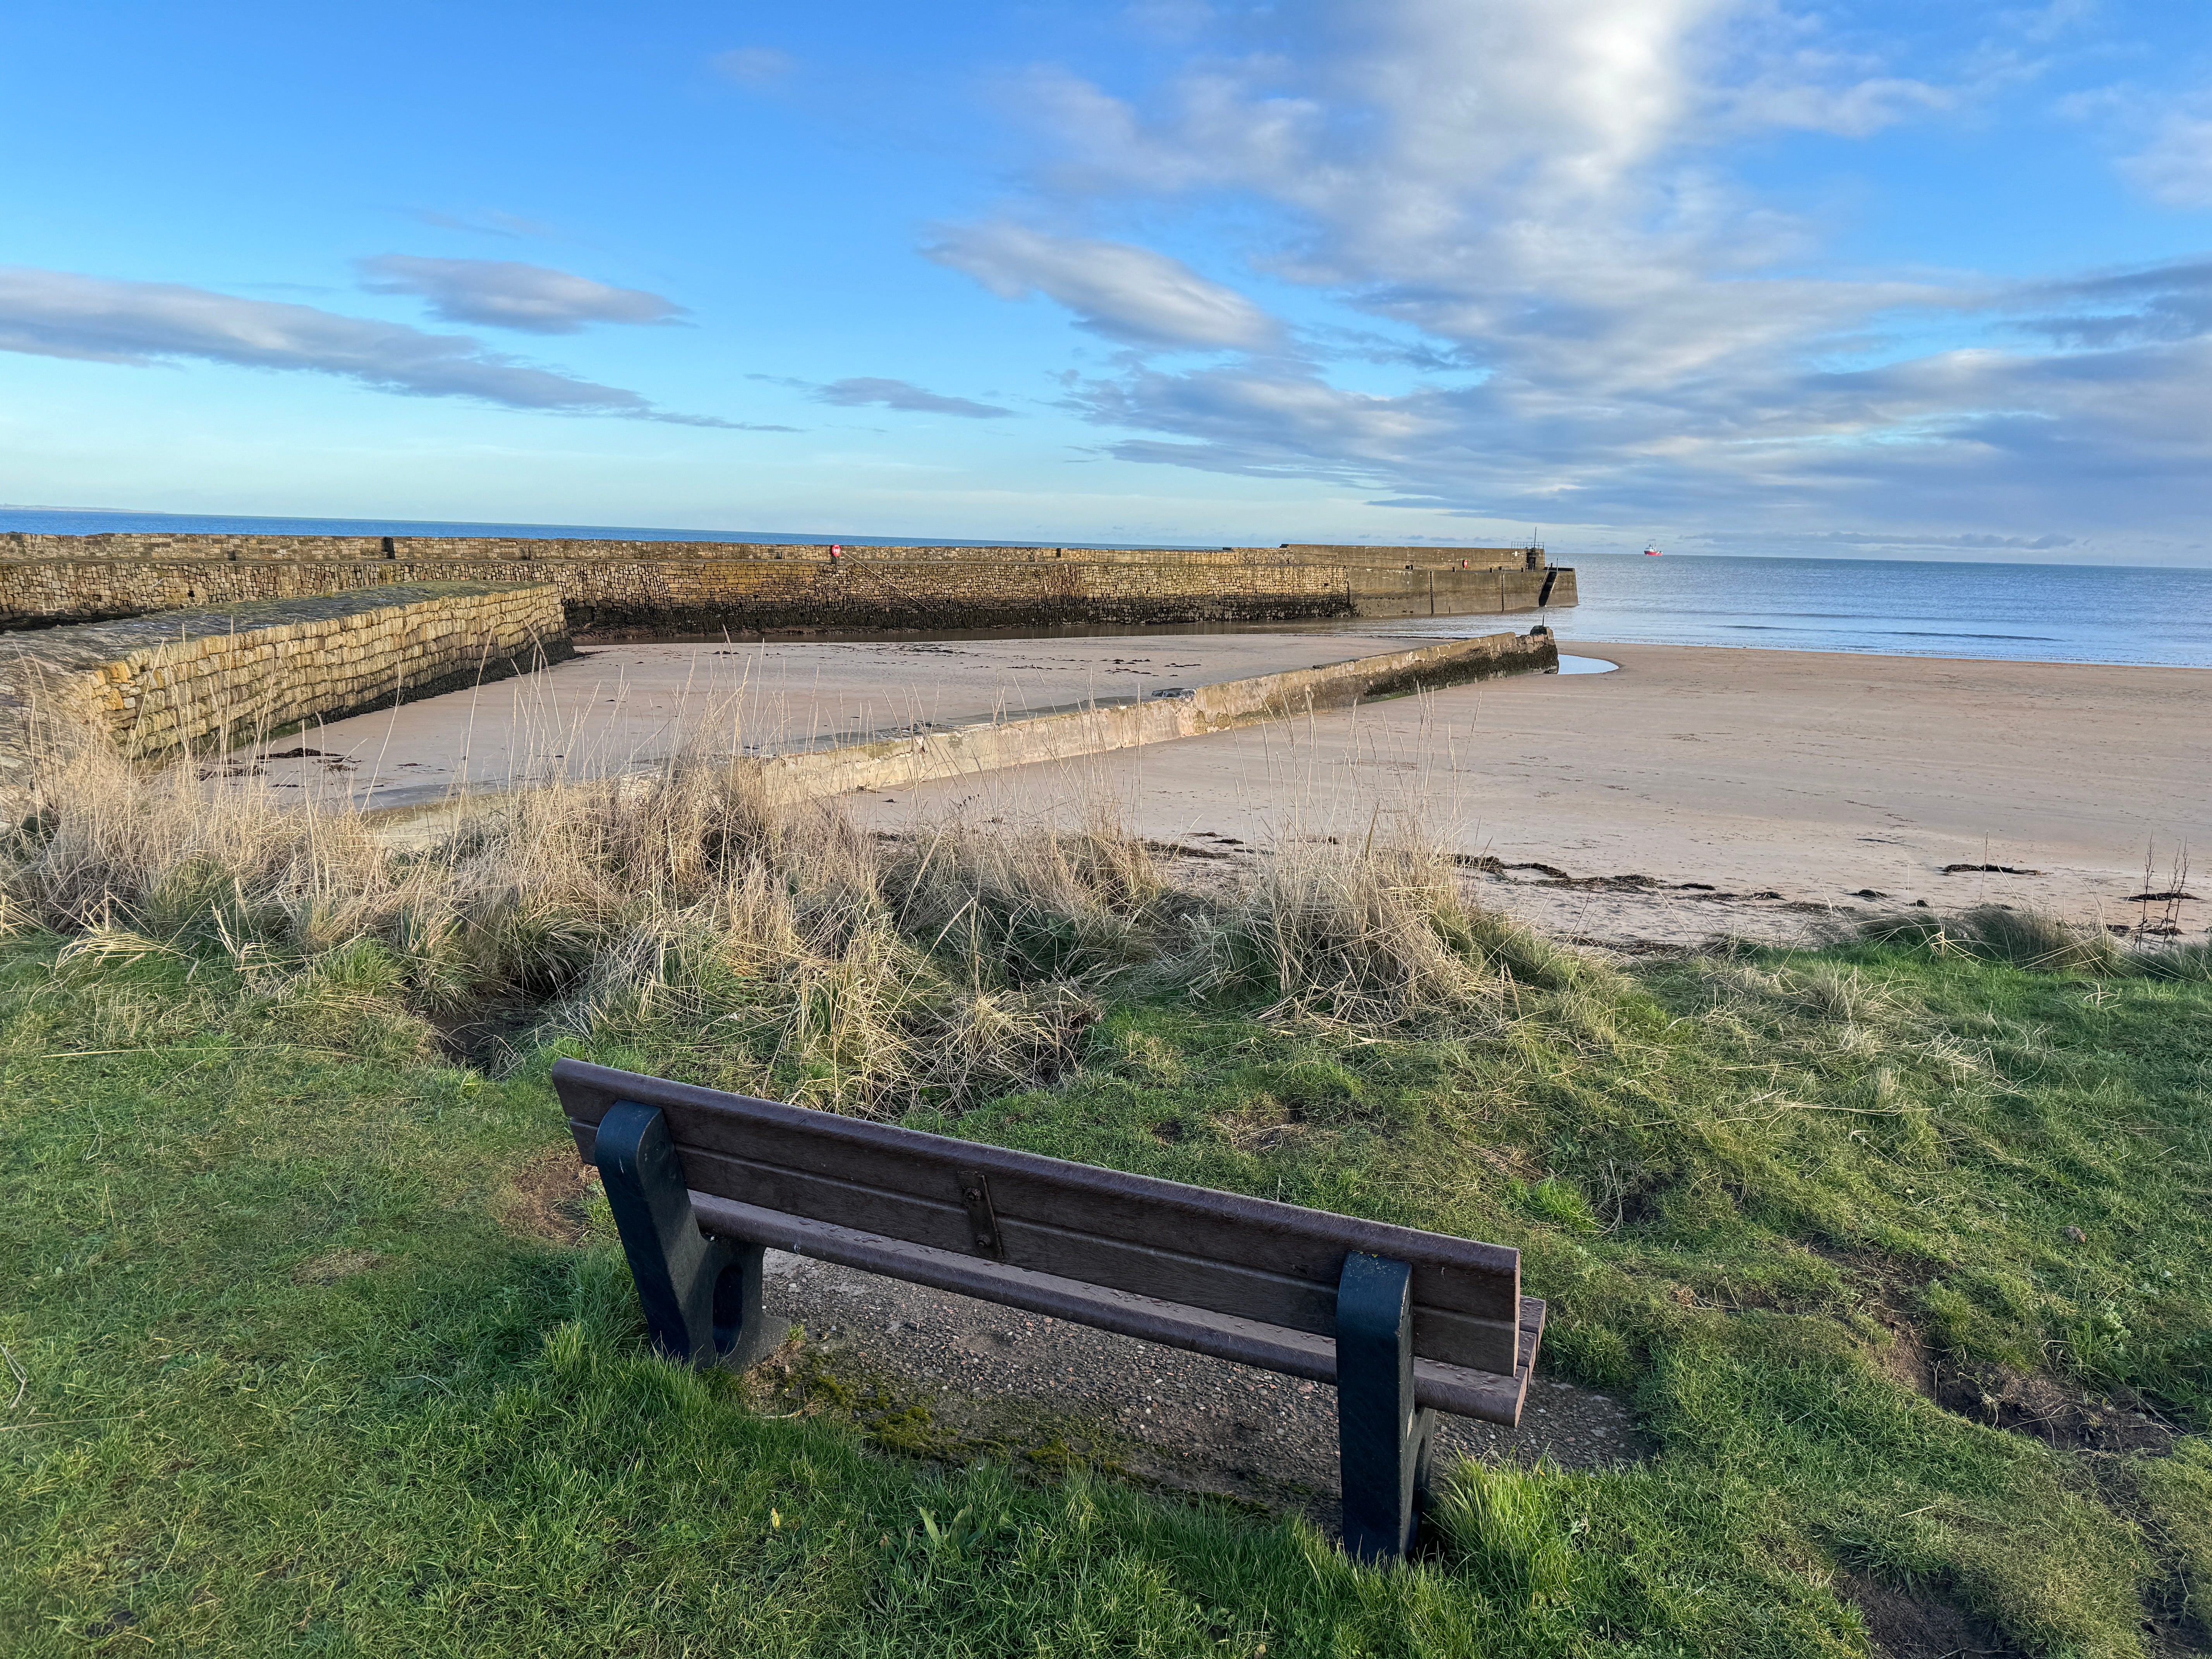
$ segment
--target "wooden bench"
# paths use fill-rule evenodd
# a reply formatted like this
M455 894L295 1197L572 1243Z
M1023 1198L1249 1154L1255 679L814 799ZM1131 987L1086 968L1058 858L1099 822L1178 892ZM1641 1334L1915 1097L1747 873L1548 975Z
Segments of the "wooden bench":
M1322 1382L1338 1389L1345 1547L1360 1559L1395 1559L1412 1544L1437 1409L1509 1426L1518 1422L1542 1328L1544 1304L1520 1295L1517 1250L967 1142L562 1060L552 1077L583 1159L598 1166L655 1343L672 1356L744 1368L774 1351L786 1334L762 1310L763 1255L769 1247Z

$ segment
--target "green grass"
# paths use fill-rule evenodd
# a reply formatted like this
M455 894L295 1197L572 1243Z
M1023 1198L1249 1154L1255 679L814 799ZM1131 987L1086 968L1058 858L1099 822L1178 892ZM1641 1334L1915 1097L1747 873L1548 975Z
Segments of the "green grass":
M1959 1603L2026 1652L2144 1653L2144 1620L2200 1644L2212 1580L2212 988L2199 981L2030 970L1916 942L1665 964L1632 976L1564 969L1514 992L1512 1018L1449 1036L1396 1036L1255 1017L1265 1000L1195 1007L1162 988L1112 1006L1061 1082L911 1123L1061 1155L1520 1245L1531 1292L1550 1298L1549 1366L1629 1396L1657 1455L1632 1470L1471 1474L1441 1505L1435 1554L1395 1574L1356 1569L1310 1526L1165 1497L1019 1449L969 1463L897 1455L841 1417L777 1420L738 1382L653 1358L603 1216L579 1247L514 1234L498 1219L507 1182L562 1139L540 1051L503 1081L445 1064L375 946L333 954L304 975L244 977L219 951L57 960L58 939L19 933L0 976L6 1296L0 1338L29 1382L0 1425L0 1639L11 1652L849 1654L1796 1655L1863 1651L1863 1624L1831 1585L1855 1572ZM1944 1410L1907 1383L1913 1351L2088 1392L2130 1389L2185 1429L2171 1456L2067 1450ZM775 1060L742 1020L703 1027L686 999L644 997L604 1006L567 1050L710 1083L763 1079Z

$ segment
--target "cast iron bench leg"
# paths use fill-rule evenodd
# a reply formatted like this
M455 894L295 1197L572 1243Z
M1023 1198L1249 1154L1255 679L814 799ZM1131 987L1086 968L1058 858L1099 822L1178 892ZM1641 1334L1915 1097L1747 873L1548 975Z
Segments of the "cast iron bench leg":
M763 1310L763 1247L706 1237L696 1224L679 1159L661 1111L634 1102L615 1103L598 1128L595 1158L653 1340L661 1350L675 1358L744 1369L778 1346L784 1331L771 1328Z
M1341 1273L1336 1313L1337 1376L1344 1541L1347 1553L1359 1560L1382 1564L1401 1559L1411 1547L1425 1499L1436 1413L1432 1409L1416 1407L1413 1395L1409 1265L1356 1252L1348 1254Z

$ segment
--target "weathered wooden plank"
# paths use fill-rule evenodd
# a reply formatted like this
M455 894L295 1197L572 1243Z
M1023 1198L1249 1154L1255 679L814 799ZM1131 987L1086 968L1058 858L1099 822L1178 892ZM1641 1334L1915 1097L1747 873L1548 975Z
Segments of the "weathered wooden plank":
M971 1226L965 1209L957 1202L957 1188L951 1170L943 1170L942 1188L935 1200L812 1171L769 1165L709 1150L680 1138L688 1181L694 1190L906 1241L955 1251L971 1250Z
M1440 1251L1413 1243L1440 1237L1395 1228L1393 1244L1359 1242L1343 1224L1352 1219L1288 1206L1270 1206L1263 1214L1206 1200L1237 1197L1170 1183L1182 1193L1205 1194L1164 1213L1158 1194L1109 1183L1064 1183L1059 1177L1020 1171L993 1176L992 1193L1002 1219L1046 1222L1103 1238L1169 1243L1183 1254L1297 1278L1332 1297L1346 1252L1402 1249L1414 1272L1413 1294L1416 1307L1437 1308L1510 1326L1518 1297L1518 1256L1504 1270L1488 1261L1470 1263L1448 1247Z
M1454 1311L1416 1305L1413 1310L1413 1341L1416 1357L1510 1376L1517 1358L1520 1334L1515 1323L1474 1319Z
M1147 1182L1162 1191L1112 1194L1103 1203L1090 1180L1118 1173L1061 1164L1043 1180L1030 1170L992 1173L989 1190L1004 1236L1011 1242L1028 1223L1107 1243L1170 1239L1181 1257L1303 1281L1316 1306L1333 1307L1334 1279L1348 1249L1398 1249L1414 1259L1416 1307L1453 1313L1509 1331L1518 1297L1517 1277L1422 1260L1421 1243L1448 1247L1467 1243L1167 1182ZM671 1113L672 1127L688 1159L720 1147L729 1171L742 1164L758 1173L727 1188L702 1170L691 1177L700 1189L944 1248L958 1248L943 1200L954 1193L974 1144L915 1135L936 1146L845 1161L835 1148L764 1163L763 1141L747 1124L696 1110ZM767 1152L777 1155L813 1125L784 1126ZM810 1208L801 1192L842 1195L830 1208ZM1161 1200L1194 1194L1201 1202L1170 1207ZM1272 1213L1255 1217L1237 1213L1235 1206L1262 1206ZM902 1231L898 1214L912 1216L921 1231ZM1167 1294L1164 1287L1133 1285L1148 1293Z
M892 1239L694 1191L693 1206L702 1228L714 1236L750 1243L1272 1370L1334 1384L1336 1362L1334 1340L1047 1274L967 1254ZM1518 1363L1510 1376L1417 1358L1414 1393L1419 1404L1508 1426L1517 1422L1541 1331L1543 1304L1529 1297L1522 1304Z
M994 1212L1001 1220L1045 1219L1109 1237L1153 1239L1171 1224L1190 1252L1333 1285L1346 1243L1319 1236L1294 1206L1267 1206L1273 1213L1237 1213L1227 1195L1164 1182L1119 1194L1098 1180L1112 1172L960 1141L806 1113L796 1121L750 1110L652 1100L669 1115L672 1133L681 1146L938 1202L959 1167L980 1167L989 1180ZM857 1138L840 1131L849 1128L872 1129L899 1139Z
M1335 1330L1335 1288L1301 1279L1050 1225L1008 1219L998 1214L999 1259L1024 1268L1322 1336ZM953 1201L932 1202L866 1186L694 1149L684 1158L687 1178L696 1192L944 1250L975 1252L969 1212ZM1507 1374L1514 1367L1517 1334L1512 1322L1475 1319L1453 1310L1419 1307L1415 1314L1415 1350L1425 1356ZM948 1201L957 1190L946 1170Z
M1168 1238L1184 1254L1334 1287L1345 1251L1357 1249L1411 1263L1415 1304L1510 1324L1518 1315L1518 1251L946 1138L671 1083L566 1060L556 1064L555 1080L586 1157L591 1127L617 1098L634 1098L663 1109L679 1146L940 1203L963 1167L985 1173L997 1218L1011 1236L1013 1224L1024 1219L1127 1243L1153 1243Z

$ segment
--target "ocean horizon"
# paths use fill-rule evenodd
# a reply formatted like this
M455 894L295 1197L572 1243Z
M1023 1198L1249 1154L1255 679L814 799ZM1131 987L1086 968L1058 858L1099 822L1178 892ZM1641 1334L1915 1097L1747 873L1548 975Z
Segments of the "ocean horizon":
M1001 538L984 539L930 536L878 537L832 532L699 530L664 526L629 526L504 522L184 514L116 509L72 509L0 505L0 533L75 535L141 532L257 535L310 535L649 540L751 544L886 546L908 545L988 546L1050 546L1050 541ZM1185 550L1206 544L1152 543L1130 544L1085 541L1084 546Z
M1603 643L1670 644L1919 657L2212 668L2212 571L2154 568L1787 558L1735 556L1595 555L1575 557L1580 604L1545 615L1565 647L1591 654ZM1469 617L1414 623L1414 631L1465 634Z
M2212 571L2163 568L1683 555L1577 554L1562 561L1577 568L1580 604L1542 614L1566 647L1589 653L1605 642L1672 644L1926 657L2212 668ZM0 506L0 532L66 535L141 532L675 540L739 544L1050 545L1043 542L651 527L208 515ZM1493 617L1457 617L1393 622L1393 631L1446 638L1496 630ZM1085 542L1086 545L1136 547L1172 544Z

